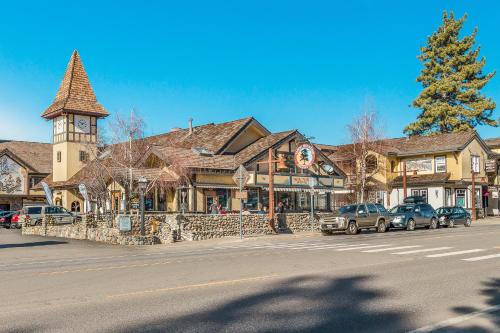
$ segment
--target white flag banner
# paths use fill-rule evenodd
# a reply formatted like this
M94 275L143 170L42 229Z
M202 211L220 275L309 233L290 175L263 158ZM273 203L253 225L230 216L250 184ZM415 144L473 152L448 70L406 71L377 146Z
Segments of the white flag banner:
M88 197L88 193L85 185L83 184L79 184L79 190L85 201L84 206L84 212L86 213L91 211L90 202Z
M51 190L48 185L48 184L42 181L41 184L45 193L46 199L48 204L52 206L53 204L52 194Z

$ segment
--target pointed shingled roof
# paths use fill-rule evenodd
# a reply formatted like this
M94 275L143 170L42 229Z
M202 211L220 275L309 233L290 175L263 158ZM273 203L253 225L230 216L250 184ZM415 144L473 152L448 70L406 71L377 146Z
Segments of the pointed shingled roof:
M72 55L68 64L62 81L53 103L45 110L42 116L47 119L51 119L65 112L68 112L87 115L91 115L99 117L105 117L109 115L103 106L98 103L87 75L84 68L78 52L75 50Z

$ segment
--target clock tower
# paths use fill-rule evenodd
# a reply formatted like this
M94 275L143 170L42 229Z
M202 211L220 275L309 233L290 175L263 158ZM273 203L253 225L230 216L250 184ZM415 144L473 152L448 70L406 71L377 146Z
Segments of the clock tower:
M88 159L92 157L91 151L97 147L97 120L109 115L102 105L98 103L79 55L75 49L70 59L60 86L53 103L43 112L42 117L53 122L53 165L52 182L63 182L68 180L84 166Z

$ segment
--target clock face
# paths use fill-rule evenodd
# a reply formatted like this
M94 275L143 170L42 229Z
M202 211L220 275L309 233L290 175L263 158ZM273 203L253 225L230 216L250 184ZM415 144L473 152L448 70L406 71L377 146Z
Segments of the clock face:
M77 132L86 133L90 133L90 118L88 117L75 115L75 128Z

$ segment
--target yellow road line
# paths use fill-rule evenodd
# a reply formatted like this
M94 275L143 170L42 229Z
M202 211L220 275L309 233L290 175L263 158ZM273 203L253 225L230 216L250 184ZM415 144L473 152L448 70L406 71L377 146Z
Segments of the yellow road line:
M174 287L163 288L146 290L134 292L120 294L108 295L105 297L109 298L126 297L126 296L143 295L153 293L174 291L181 290L186 290L198 288L217 286L224 285L234 284L253 281L257 281L275 278L279 275L268 275L264 276L248 278L229 280L224 280L212 282Z

